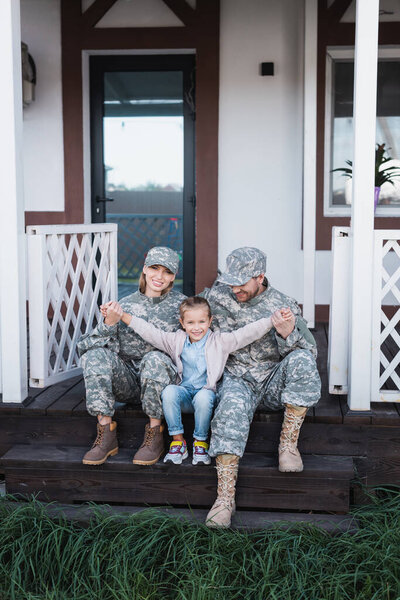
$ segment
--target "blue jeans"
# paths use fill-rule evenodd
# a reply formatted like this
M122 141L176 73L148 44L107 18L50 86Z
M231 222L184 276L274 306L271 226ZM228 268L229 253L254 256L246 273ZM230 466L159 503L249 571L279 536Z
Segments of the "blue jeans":
M196 390L177 385L169 385L163 389L161 395L164 415L168 426L168 431L171 436L184 433L181 416L181 413L194 413L195 419L195 423L194 438L200 441L207 441L216 394L211 390L203 388Z

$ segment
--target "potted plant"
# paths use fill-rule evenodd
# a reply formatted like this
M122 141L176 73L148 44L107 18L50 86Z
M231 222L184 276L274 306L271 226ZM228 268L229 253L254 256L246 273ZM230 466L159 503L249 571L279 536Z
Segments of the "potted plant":
M387 151L385 148L385 143L380 144L376 144L375 159L375 183L374 206L375 211L378 203L381 186L385 183L395 184L395 179L400 176L400 167L387 164L394 159L387 155ZM347 167L333 169L332 172L342 172L343 176L352 178L352 161L346 160Z

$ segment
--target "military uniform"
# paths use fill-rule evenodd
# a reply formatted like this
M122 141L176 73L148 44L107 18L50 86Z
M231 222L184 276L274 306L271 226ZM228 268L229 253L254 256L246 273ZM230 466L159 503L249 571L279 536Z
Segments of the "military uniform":
M285 340L273 329L260 339L230 355L227 362L224 376L218 391L218 404L211 425L210 455L231 454L241 457L244 452L252 419L257 406L261 404L271 410L280 410L286 405L302 407L312 407L318 402L320 395L320 380L315 361L317 352L315 341L300 313L300 309L296 301L268 285L265 291L246 302L239 302L229 286L219 283L204 293L212 308L214 328L223 331L231 331L263 317L268 317L283 307L289 307L296 317L295 328ZM232 285L239 285L231 277ZM235 271L231 265L231 273ZM245 248L239 250L246 252Z
M175 382L176 369L169 357L153 348L122 322L109 326L101 321L91 333L82 337L78 344L85 381L87 410L92 415L114 415L114 400L125 401L140 393L143 410L150 417L159 419L162 417L161 392L165 386ZM138 291L124 298L120 303L123 310L149 321L159 328L171 332L179 328L179 305L186 296L172 290L166 294L155 298L148 297Z
M110 326L101 321L92 332L83 336L77 344L85 379L87 411L92 415L113 415L115 400L126 401L139 394L144 412L150 417L162 419L161 391L168 385L175 382L176 369L170 358L161 352L157 351L122 322ZM177 291L172 290L158 297L148 297L138 291L121 300L120 305L124 311L137 316L166 331L173 332L179 327L179 306L185 296ZM177 271L179 256L169 248L157 247L150 250L145 261L145 265L161 264L175 273Z

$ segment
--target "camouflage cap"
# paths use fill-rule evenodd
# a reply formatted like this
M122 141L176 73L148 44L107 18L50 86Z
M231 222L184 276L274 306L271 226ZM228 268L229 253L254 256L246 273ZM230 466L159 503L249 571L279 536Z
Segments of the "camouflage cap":
M217 278L219 282L232 286L237 286L242 285L248 281L253 277L266 273L266 254L257 248L249 247L243 247L234 250L233 252L229 254L226 260L226 271Z
M157 246L159 247L154 247L149 250L146 256L144 266L161 265L169 269L172 273L176 274L178 270L179 266L179 262L180 258L178 253L171 249L172 248Z

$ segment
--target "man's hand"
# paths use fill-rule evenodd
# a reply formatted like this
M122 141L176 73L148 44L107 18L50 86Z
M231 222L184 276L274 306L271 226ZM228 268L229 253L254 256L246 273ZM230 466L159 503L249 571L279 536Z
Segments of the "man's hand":
M103 306L106 307L106 317L104 321L105 325L115 325L120 321L123 314L123 310L118 302L110 302L105 305L102 305L101 310L103 315Z
M284 339L286 339L294 329L295 325L295 317L290 308L282 308L279 310L275 311L271 317L272 323L276 330L279 335Z

